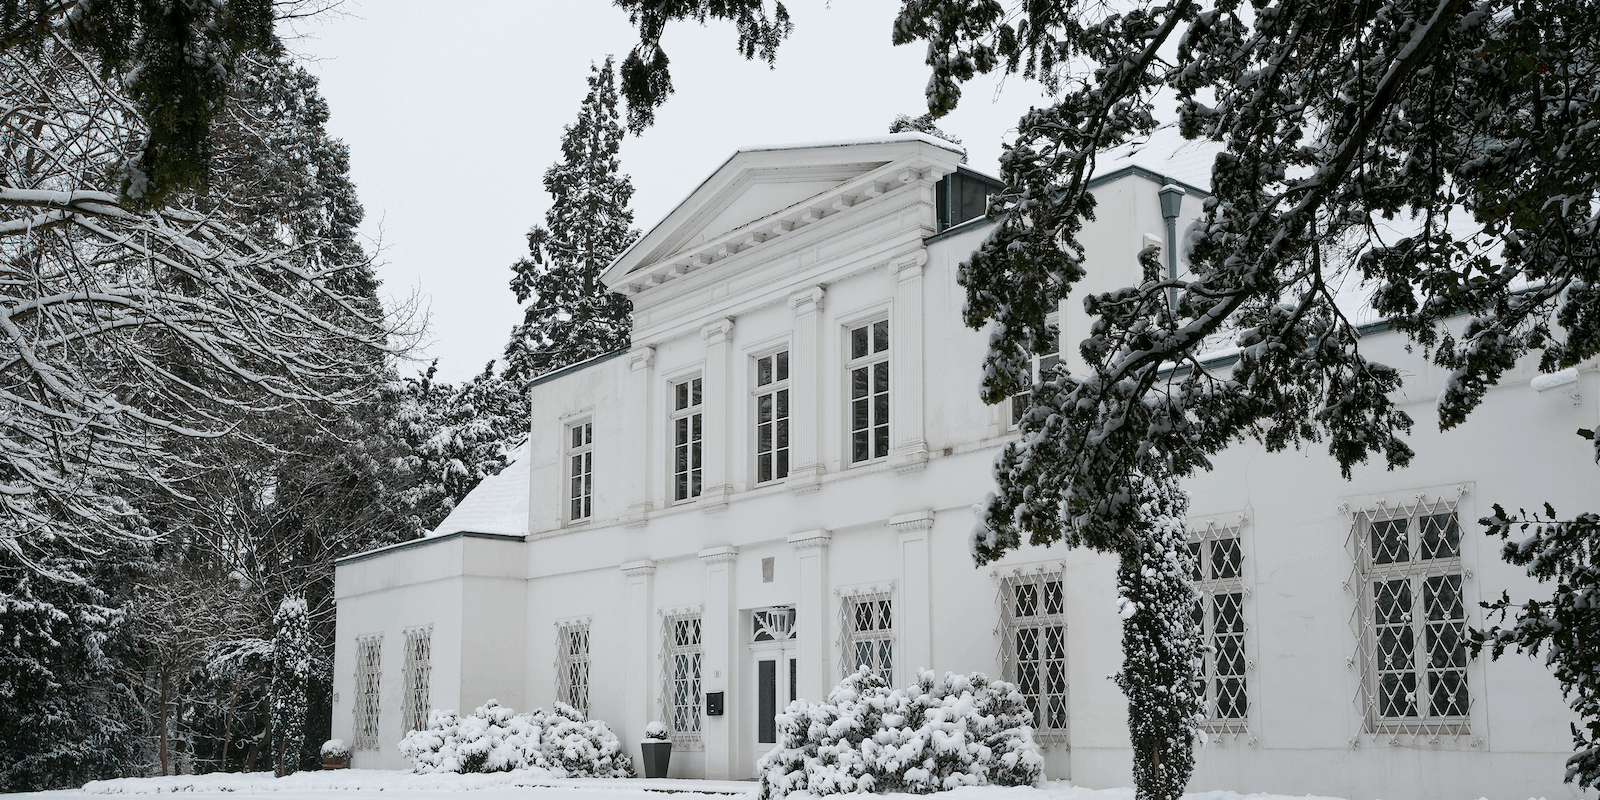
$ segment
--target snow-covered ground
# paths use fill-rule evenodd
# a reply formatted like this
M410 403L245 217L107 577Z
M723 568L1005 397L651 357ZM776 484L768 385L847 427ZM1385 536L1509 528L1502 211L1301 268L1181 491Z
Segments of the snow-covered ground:
M560 798L590 800L719 800L754 795L754 782L665 780L557 779L542 770L522 770L506 773L474 775L439 774L422 776L408 771L346 770L301 773L277 780L267 773L125 779L93 782L78 790L10 795L19 800L79 800L114 795L154 795L181 793L184 800L236 800L242 795L269 795L276 800L308 800L315 798L395 797L404 800L446 800L463 791L471 793L470 800L553 800ZM1038 788L968 787L937 795L938 800L1133 800L1132 788L1097 790L1077 787L1060 780ZM1211 791L1186 794L1184 800L1337 800L1333 798ZM809 800L809 794L791 794L791 800Z

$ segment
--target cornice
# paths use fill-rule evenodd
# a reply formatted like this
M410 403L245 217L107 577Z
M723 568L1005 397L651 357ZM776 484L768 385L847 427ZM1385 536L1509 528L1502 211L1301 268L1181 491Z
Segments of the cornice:
M728 545L701 550L697 555L704 564L712 564L732 562L736 559L738 551L736 546Z

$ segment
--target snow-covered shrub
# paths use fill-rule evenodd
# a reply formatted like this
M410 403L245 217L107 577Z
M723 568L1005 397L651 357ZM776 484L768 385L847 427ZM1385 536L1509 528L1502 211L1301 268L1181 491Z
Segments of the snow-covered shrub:
M585 720L578 711L559 702L552 713L540 709L520 714L491 700L466 717L451 711L431 710L427 729L409 732L398 746L418 773L487 773L539 767L562 777L629 777L633 767L619 740L602 720Z
M651 721L646 726L644 733L644 739L647 741L665 741L670 739L669 734L665 725L659 721Z
M323 744L320 750L321 756L325 759L348 759L353 751L347 743L340 739L335 738L327 741Z
M948 673L938 681L930 670L919 671L917 682L904 690L891 690L882 679L864 668L835 687L825 702L794 701L778 718L778 745L759 760L762 800L774 800L800 790L819 796L839 793L891 791L922 794L970 785L1032 786L1041 777L1042 757L1032 735L1032 714L1013 685L975 673L964 676Z

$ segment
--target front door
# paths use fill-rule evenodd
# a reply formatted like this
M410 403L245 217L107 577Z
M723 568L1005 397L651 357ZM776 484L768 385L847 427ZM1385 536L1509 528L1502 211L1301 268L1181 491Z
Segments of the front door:
M757 610L752 613L752 639L749 646L753 669L754 702L750 704L755 714L753 729L756 735L754 751L758 758L770 750L778 741L776 718L797 696L797 688L799 655L793 627L795 612L791 606Z

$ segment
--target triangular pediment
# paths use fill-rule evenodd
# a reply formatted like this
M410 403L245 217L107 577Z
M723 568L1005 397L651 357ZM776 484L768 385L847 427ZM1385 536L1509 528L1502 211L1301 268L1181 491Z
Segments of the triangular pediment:
M801 167L789 166L746 169L697 208L687 220L644 256L643 263L654 263L696 248L752 223L761 220L827 193L887 163L876 161Z
M933 162L955 164L960 154L947 143L912 134L883 139L746 149L735 153L662 220L623 254L607 271L603 278L613 288L633 280L630 276L685 258L716 243L754 231L758 242L767 237L774 218L822 202L844 190L893 165L904 164L926 169Z

